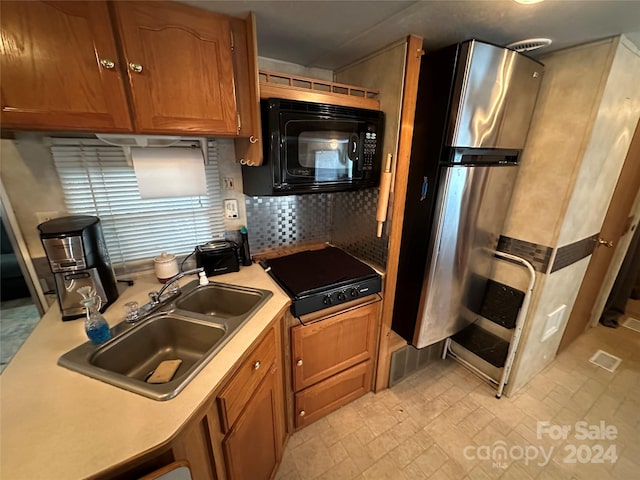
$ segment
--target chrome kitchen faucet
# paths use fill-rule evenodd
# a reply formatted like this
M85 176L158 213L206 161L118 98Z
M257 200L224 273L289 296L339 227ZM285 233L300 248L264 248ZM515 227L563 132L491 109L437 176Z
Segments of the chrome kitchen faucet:
M151 304L155 306L163 301L162 296L163 292L168 289L171 285L180 279L187 275L194 274L198 274L204 271L204 267L199 267L194 269L188 270L184 272L179 273L168 280L158 292L153 291L148 294L151 299ZM170 294L169 298L173 297L179 290L178 288L177 290Z
M168 280L159 291L153 291L149 292L150 302L138 308L137 302L130 302L124 305L127 312L126 322L130 324L136 323L143 319L163 305L176 297L181 292L176 284L174 289L172 288L168 294L163 298L163 293L184 276L192 274L200 274L205 271L203 267L200 267L176 274Z

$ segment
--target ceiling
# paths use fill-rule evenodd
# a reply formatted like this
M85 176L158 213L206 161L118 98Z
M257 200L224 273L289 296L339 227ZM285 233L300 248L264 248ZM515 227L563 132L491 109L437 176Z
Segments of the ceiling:
M237 0L229 1L207 0L182 1L203 8L235 16L243 16L252 11L256 15L259 56L286 61L306 66L335 70L386 46L411 34L422 35L427 51L471 38L475 38L500 45L528 38L546 37L553 40L553 45L537 52L542 53L624 33L640 48L640 0L550 0L531 5L523 5L510 0L330 0Z

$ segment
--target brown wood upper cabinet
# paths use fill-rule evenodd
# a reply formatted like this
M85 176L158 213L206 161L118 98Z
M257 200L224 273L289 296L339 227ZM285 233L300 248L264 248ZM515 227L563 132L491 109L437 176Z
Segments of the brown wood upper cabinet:
M101 131L124 132L133 130L127 104L116 45L112 30L107 4L103 2L43 2L3 1L0 5L1 45L1 88L2 106L0 120L3 128L32 129L64 129L84 131Z
M240 129L235 95L232 50L232 40L228 17L175 3L165 2L113 2L115 24L122 43L123 61L126 67L136 129L143 133L166 133L191 131L195 133L214 132L220 134L236 135Z
M238 89L235 72L230 17L174 2L20 2L2 1L2 128L104 132L133 132L149 134L191 134L236 136L240 134L241 121L236 95L250 95Z

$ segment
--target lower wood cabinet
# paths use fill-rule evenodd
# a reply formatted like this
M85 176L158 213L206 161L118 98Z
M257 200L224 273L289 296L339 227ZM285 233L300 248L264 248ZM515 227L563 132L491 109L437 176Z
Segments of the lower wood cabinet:
M244 354L227 379L211 395L170 442L131 461L95 476L100 479L123 479L138 478L160 472L177 461L188 467L193 480L269 480L274 477L282 456L286 437L282 352L282 335L281 324L284 319L278 318L260 337L253 348Z
M330 377L326 380L303 390L295 395L295 413L294 424L296 428L303 427L321 418L337 408L347 404L371 390L372 370L372 361L366 361Z
M305 325L299 325L291 329L294 391L299 391L350 367L356 364L367 360L373 356L376 340L378 303L373 303L337 314L328 318L323 318L313 323Z
M202 479L206 480L211 479L217 479L215 467L216 463L211 446L211 439L208 426L207 414L198 416L197 420L188 425L173 444L171 449L175 460L187 461L193 480Z
M281 455L282 445L280 441L280 431L283 420L282 402L279 398L277 375L279 371L274 364L271 370L264 379L229 433L223 441L223 447L228 478L233 479L244 479L267 480L271 478L277 466Z
M281 359L281 339L279 327L269 330L256 347L249 353L217 396L217 403L219 414L219 425L211 421L211 429L226 435L221 441L224 460L226 478L233 480L269 480L273 475L281 457L285 438L285 428L283 386Z
M317 312L313 318L305 318L302 325L297 319L290 319L294 325L290 330L291 340L291 358L290 362L292 391L288 399L293 405L293 426L299 429L319 419L371 390L380 306L380 296L373 295L339 311L332 310L328 313Z

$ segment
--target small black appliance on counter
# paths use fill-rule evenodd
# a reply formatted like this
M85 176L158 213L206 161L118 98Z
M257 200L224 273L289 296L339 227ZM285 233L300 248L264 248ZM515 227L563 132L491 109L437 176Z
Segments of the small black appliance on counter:
M204 267L207 276L212 276L239 271L238 246L235 242L224 240L212 241L202 245L198 245L195 250L197 267Z
M316 250L309 250L271 259L265 260L264 265L267 271L288 294L292 299L291 310L294 316L299 316L350 301L360 297L380 292L382 285L381 277L373 268L338 248L329 246L325 248Z

